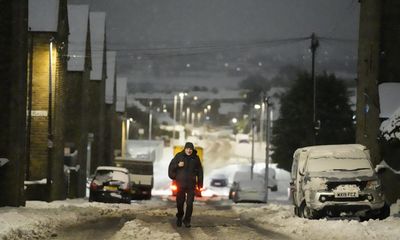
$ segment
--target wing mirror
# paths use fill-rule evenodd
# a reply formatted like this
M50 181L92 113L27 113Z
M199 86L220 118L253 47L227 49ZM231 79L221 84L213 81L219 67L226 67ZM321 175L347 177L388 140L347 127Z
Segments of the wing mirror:
M305 174L303 170L299 170L299 174L300 176L304 176Z
M375 171L377 174L381 174L385 172L387 168L387 166L379 164L377 166L376 164Z

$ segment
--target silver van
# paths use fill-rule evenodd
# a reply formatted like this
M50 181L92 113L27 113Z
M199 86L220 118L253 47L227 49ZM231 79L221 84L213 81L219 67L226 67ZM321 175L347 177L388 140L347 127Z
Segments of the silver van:
M306 147L297 149L294 153L291 174L291 196L294 206L294 211L297 216L312 219L326 216L330 216L334 217L351 215L360 217L361 220L366 220L370 218L377 219L383 219L390 215L390 207L386 204L381 184L377 176L376 172L372 167L368 150L365 146L357 144L348 144L346 145L326 145Z

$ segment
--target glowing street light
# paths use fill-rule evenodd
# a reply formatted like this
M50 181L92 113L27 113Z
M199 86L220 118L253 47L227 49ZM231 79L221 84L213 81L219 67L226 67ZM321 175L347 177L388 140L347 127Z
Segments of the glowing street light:
M183 99L185 95L183 92L181 92L179 93L180 101L180 115L179 120L180 124L182 124L183 116L182 118L183 114Z

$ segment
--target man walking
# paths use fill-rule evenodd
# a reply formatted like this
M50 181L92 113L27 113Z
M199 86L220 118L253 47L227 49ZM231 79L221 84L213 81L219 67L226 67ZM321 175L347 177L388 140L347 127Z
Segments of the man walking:
M195 191L196 185L200 190L203 186L203 169L200 160L194 147L193 143L187 142L184 147L184 150L176 154L169 164L168 174L171 179L176 180L177 188L176 202L177 206L177 213L176 215L177 219L176 223L178 227L182 226L182 221L185 227L191 227L191 219L193 208L193 203L195 195ZM186 213L184 210L184 205L186 199Z

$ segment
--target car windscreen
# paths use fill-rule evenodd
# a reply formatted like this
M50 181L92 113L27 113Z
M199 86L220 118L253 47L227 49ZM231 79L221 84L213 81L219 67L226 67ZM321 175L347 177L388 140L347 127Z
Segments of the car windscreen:
M129 180L129 178L127 174L123 172L112 170L98 170L96 173L95 180L99 182L105 182L114 180L115 181L128 182Z
M354 171L367 170L371 171L372 169L370 164L368 160L364 158L336 158L329 157L325 158L318 158L314 159L312 158L308 159L307 166L307 170L310 172L319 172L340 171Z

